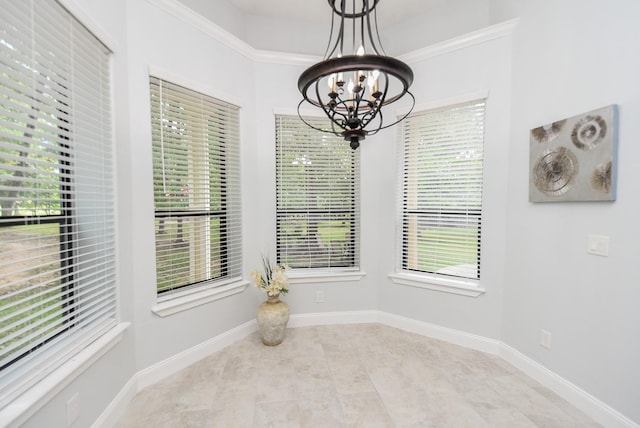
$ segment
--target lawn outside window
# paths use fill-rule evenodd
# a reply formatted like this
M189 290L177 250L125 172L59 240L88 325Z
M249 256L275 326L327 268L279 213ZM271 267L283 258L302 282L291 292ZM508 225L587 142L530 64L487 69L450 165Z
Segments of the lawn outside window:
M241 264L240 168L239 151L239 107L180 85L152 76L150 81L153 166L153 179L155 214L156 267L158 303L153 312L164 314L173 299L180 308L188 308L195 302L199 304L241 291L234 283L243 289L247 285L242 281ZM167 312L173 313L175 307Z
M317 131L308 127L296 116L276 115L276 233L277 263L287 265L292 268L289 275L293 282L318 282L335 280L339 277L343 280L357 280L363 276L359 271L359 230L360 166L359 151L351 150L349 142L338 136ZM304 118L319 127L328 126L328 118Z
M482 204L485 100L481 98L412 113L400 126L399 179L401 196L398 231L400 253L398 257L398 271L390 277L397 283L471 295L480 294L483 290L479 287L481 259Z
M3 24L0 36L0 170L0 395L0 410L3 415L15 408L26 409L25 405L7 405L27 391L33 396L45 378L59 375L61 368L114 331L118 323L116 287L114 167L111 114L110 50L55 0L2 2Z

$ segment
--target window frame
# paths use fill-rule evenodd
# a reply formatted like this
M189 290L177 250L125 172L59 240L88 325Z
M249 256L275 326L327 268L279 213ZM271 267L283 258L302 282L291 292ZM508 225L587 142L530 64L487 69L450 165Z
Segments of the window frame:
M349 143L341 137L313 130L303 123L297 115L290 112L283 112L275 111L274 115L275 135L275 178L276 182L275 191L276 201L275 230L276 259L277 263L284 263L280 250L282 241L279 232L281 228L282 216L300 211L303 215L310 212L318 214L324 212L320 209L310 210L306 208L293 209L282 209L280 203L280 167L278 154L286 142L279 139L279 121L285 121L284 125L290 124L301 127L292 129L298 129L302 132L307 132L312 135L338 142L348 149L348 153L353 154L350 161L354 180L350 185L351 193L349 207L343 209L331 210L331 214L340 213L347 214L351 213L353 220L350 225L350 232L351 252L349 256L350 264L346 266L293 267L288 273L290 281L297 284L312 283L359 281L365 274L361 270L360 249L360 154L350 148ZM310 114L305 114L305 118L312 121L328 121L327 117Z
M68 39L58 33L48 35L46 49L42 43L34 42L39 54L48 53L51 63L34 65L29 62L30 70L37 71L46 94L24 96L22 100L34 111L38 111L38 118L27 113L32 121L47 129L47 134L41 130L35 136L23 130L23 138L30 138L26 153L38 155L37 146L51 144L50 156L57 158L57 162L48 162L53 169L48 174L57 175L58 185L52 193L57 194L54 213L45 212L22 215L0 213L0 228L20 226L57 225L57 268L46 272L56 273L60 323L56 333L45 336L2 367L2 390L0 420L23 423L27 414L63 382L68 382L120 340L128 325L118 321L116 234L115 191L116 174L114 161L113 102L111 91L113 87L111 42L83 17L80 21L75 7L67 8L66 2L53 1L39 8L46 10L48 23L60 22L60 31L69 31ZM99 121L83 120L81 116L87 117L87 107L78 107L87 99L86 79L92 79L98 95L91 91L91 99L98 99L90 113L101 112ZM91 52L96 74L75 72L86 65L86 55ZM87 196L90 188L95 191L96 182L103 200ZM100 171L97 178L86 170L89 162ZM56 104L56 108L40 111L45 96L49 105ZM33 184L27 191L38 189L37 181L22 180ZM23 116L16 109L14 119L19 122ZM61 67L58 61L68 61L69 68ZM8 49L21 52L17 43ZM54 73L49 67L52 63L59 66ZM69 129L69 117L73 117L73 129ZM97 147L96 151L86 151L89 145ZM100 281L100 291L96 290L96 279ZM35 127L27 121L26 129ZM95 306L102 308L96 311L89 308ZM59 92L50 92L54 86ZM1 92L7 96L6 87ZM31 20L36 23L41 17ZM94 230L94 223L100 226Z
M398 130L398 210L396 230L397 247L396 256L396 270L387 276L396 284L450 293L471 297L477 297L485 293L486 289L481 286L480 278L468 278L433 272L428 272L405 268L405 263L407 255L404 239L406 230L405 215L407 211L415 210L404 210L405 198L405 149L404 128L401 124ZM487 134L486 127L488 110L488 90L476 92L439 100L420 106L413 111L412 116L421 114L429 111L442 109L476 101L484 101L484 117L485 129L483 135L483 141ZM481 207L476 214L481 217L484 210L481 202ZM481 258L481 245L479 240L478 245L478 258ZM483 154L487 150L483 148ZM481 229L481 222L478 228ZM484 186L484 176L482 180ZM478 270L480 261L478 260Z
M241 137L238 133L237 139L224 144L235 144L235 153L237 164L230 168L232 172L226 171L221 175L223 182L225 174L230 173L235 174L228 189L236 189L236 193L230 196L230 192L220 191L220 199L231 198L236 202L229 203L226 210L203 212L184 210L158 210L154 199L154 225L157 219L171 217L175 218L182 217L204 216L210 219L217 214L221 218L220 223L223 227L235 226L235 238L233 233L226 233L221 244L222 251L234 245L234 257L225 252L227 262L236 256L237 262L233 264L225 262L221 267L221 274L214 278L208 278L160 292L156 285L156 304L151 307L152 312L161 317L166 317L211 302L243 292L250 283L242 277L242 228L240 194L240 184L241 176L240 153ZM242 107L239 102L227 94L221 94L211 88L160 68L150 65L148 86L151 100L151 85L152 79L174 85L194 94L213 99L217 102L224 104L236 109L238 132L241 118L240 112ZM153 133L153 116L149 123ZM154 242L158 234L154 232ZM153 190L155 196L156 191L154 183ZM156 267L156 276L158 272Z

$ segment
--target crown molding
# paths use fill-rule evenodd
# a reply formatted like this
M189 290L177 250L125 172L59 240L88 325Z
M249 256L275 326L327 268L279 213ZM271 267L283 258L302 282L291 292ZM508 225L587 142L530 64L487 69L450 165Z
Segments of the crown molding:
M147 2L161 9L187 24L201 31L231 49L251 60L258 63L299 66L309 66L319 61L322 57L256 49L247 43L206 18L175 0L147 0ZM441 55L510 35L518 24L518 19L512 19L441 42L436 43L421 49L398 56L400 60L409 63L415 63L436 56Z
M218 41L225 46L233 50L254 62L284 65L307 66L319 61L320 58L313 56L255 49L247 43L193 10L187 7L175 0L147 0L147 2Z
M511 35L518 23L519 19L514 19L490 26L456 37L440 42L425 47L406 54L400 55L399 59L408 63L415 63L433 57L470 47L496 39Z
M205 34L215 39L224 45L233 50L250 59L254 60L256 54L256 50L244 41L209 20L198 13L187 7L175 0L147 0L147 2L189 25L201 31Z
M252 59L256 62L282 65L305 66L309 66L319 62L322 58L318 56L304 55L273 51L259 50L255 50Z

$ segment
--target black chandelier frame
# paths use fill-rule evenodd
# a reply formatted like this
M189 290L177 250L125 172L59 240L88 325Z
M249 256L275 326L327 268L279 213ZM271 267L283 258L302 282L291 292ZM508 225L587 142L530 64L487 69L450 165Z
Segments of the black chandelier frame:
M409 88L413 82L413 73L410 67L400 60L385 55L380 42L377 26L377 15L375 9L380 0L359 0L362 4L362 11L355 11L356 0L352 0L352 12L347 14L346 7L347 0L327 0L332 9L331 33L324 59L305 70L298 79L298 87L303 96L298 106L298 115L305 124L317 130L336 134L351 142L351 148L356 149L365 137L396 124L406 118L411 112L415 104L415 99ZM408 112L398 119L385 125L381 108L397 101L406 95L412 99L412 105ZM300 112L301 106L306 103L320 108L331 121L331 129L318 128L306 122ZM345 23L349 18L353 22L353 50L356 43L356 21L360 20L360 50L369 49L374 53L365 54L361 52L343 56ZM336 16L338 16L340 25L334 44L332 45ZM348 85L344 75L351 77ZM371 20L372 13L374 18L373 26ZM369 87L369 97L365 96ZM392 84L394 92L390 93Z

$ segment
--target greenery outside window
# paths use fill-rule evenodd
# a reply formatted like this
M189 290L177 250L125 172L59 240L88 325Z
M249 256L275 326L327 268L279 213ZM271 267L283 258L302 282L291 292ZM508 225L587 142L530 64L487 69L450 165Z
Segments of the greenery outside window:
M239 131L239 107L156 77L150 77L155 223L157 290L159 295L207 283L222 284L241 277L241 237Z
M334 135L319 132L308 127L296 116L276 115L276 231L277 263L289 265L293 269L313 271L332 271L357 270L359 266L359 231L360 165L359 152L351 149L348 141ZM330 126L326 118L304 118L318 127Z
M435 274L448 277L480 280L483 168L483 160L485 100L482 99L411 114L401 125L401 182L402 186L400 262L401 270L406 272Z
M33 1L0 1L2 12L0 28L0 395L0 409L76 355L117 324L115 246L114 179L111 128L110 50L54 0Z

